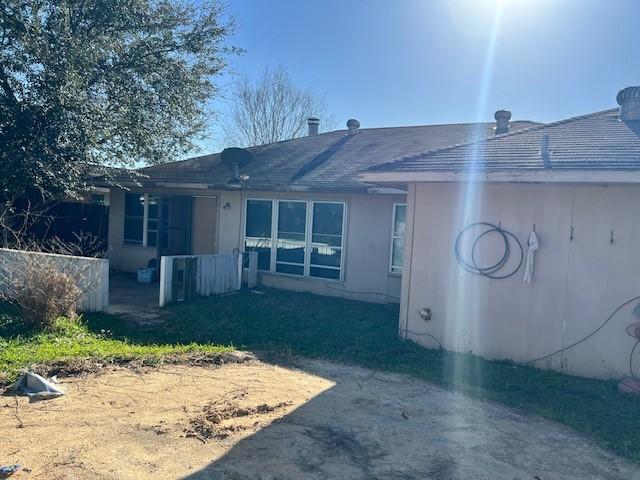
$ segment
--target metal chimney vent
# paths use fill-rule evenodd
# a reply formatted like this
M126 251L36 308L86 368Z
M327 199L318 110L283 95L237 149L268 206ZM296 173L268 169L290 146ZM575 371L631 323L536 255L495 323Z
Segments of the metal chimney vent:
M509 132L509 121L511 117L511 111L504 109L503 110L499 110L495 112L494 117L496 121L495 134L497 135Z
M308 136L313 136L318 134L319 132L319 125L320 121L319 118L315 117L310 117L307 119L308 125Z
M549 144L549 134L544 133L542 139L540 153L543 163L544 169L552 169L551 164Z
M349 119L347 122L348 134L351 135L355 135L359 133L360 123L357 119Z
M616 98L620 108L619 118L623 121L635 121L640 120L640 86L630 86L619 91Z

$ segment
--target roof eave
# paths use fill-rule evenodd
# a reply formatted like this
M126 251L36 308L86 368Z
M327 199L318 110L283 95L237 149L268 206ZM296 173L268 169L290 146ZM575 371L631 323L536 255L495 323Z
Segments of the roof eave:
M565 170L552 169L510 170L503 170L472 172L466 171L371 171L360 174L359 179L366 182L379 184L398 185L421 182L488 182L529 183L612 184L635 184L640 183L640 170L583 170L579 169Z

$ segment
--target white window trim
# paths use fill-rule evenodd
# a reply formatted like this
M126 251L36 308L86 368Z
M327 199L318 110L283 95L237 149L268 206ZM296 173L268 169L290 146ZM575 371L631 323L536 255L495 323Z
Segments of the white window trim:
M391 228L390 243L389 254L389 267L388 272L393 275L402 275L403 270L403 266L399 267L393 265L393 257L394 239L400 238L404 238L406 241L406 230L404 236L395 235L396 212L398 207L403 206L407 208L407 203L393 203L392 217ZM404 254L403 257L404 260Z
M142 244L128 241L124 238L124 222L123 225L123 245L133 247L152 248L156 248L158 247L148 247L148 231L149 209L149 194L150 193L146 192L142 194L143 198L143 235ZM126 192L125 194L124 211L126 212L126 194L136 194L136 192ZM126 213L123 215L123 219L127 217ZM153 194L159 198L161 196ZM158 242L159 240L159 231L158 233Z
M301 279L302 278L317 281L323 281L339 283L344 282L345 270L344 259L345 261L346 239L346 225L348 217L347 212L348 207L347 202L342 200L320 199L304 200L306 199L280 197L276 198L254 197L245 197L244 202L243 229L242 245L244 250L247 238L255 238L246 236L246 229L248 201L270 201L272 206L270 268L268 271L260 270L260 272ZM340 274L338 279L315 277L310 275L311 264L310 263L312 244L313 207L315 203L330 203L342 205L343 210L342 227L341 236L342 240L340 250L340 267L321 266L313 265L316 267L339 270ZM304 271L303 275L298 275L281 272L276 272L277 242L277 237L279 206L280 202L298 202L307 204L306 221ZM280 261L279 264L289 264L289 262L284 262ZM291 265L301 265L296 263Z
M144 203L143 232L143 247L148 247L148 228L149 206L149 193L144 193Z

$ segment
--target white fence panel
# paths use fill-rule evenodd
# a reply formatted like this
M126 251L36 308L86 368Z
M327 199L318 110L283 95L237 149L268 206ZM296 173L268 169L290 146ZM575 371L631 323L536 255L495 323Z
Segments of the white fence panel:
M109 305L109 260L103 259L36 252L0 248L0 292L6 291L12 272L23 271L28 262L33 262L54 267L59 271L67 274L76 279L78 286L84 293L81 306L82 312L93 312L104 311Z
M160 264L160 292L159 303L161 307L181 299L188 299L194 296L206 296L217 295L241 289L242 255L229 254L227 255L194 255L162 256Z

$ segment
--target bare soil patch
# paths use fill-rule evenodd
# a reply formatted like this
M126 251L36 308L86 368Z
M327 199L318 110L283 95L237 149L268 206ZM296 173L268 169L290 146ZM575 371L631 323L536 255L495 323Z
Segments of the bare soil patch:
M140 370L115 366L109 366L80 377L62 378L59 384L68 394L53 401L30 403L23 397L0 397L0 429L3 439L0 443L0 463L19 463L31 472L22 472L13 478L50 479L115 479L182 478L206 466L231 448L235 442L278 419L316 394L331 386L331 382L318 377L258 362L244 362L215 367L172 365L152 368L143 366ZM205 426L210 433L201 431L194 435L199 425Z
M246 404L251 401L247 388L241 388L220 399L213 400L204 407L202 413L190 419L188 427L185 431L186 437L195 438L204 443L210 439L224 439L235 433L251 430L255 430L262 426L262 421L264 417L292 405L292 401L283 401L273 404L262 403L255 406Z
M30 403L24 398L0 397L0 464L18 463L30 470L12 477L36 479L305 479L426 479L446 480L469 479L506 480L621 479L640 479L639 467L610 454L559 425L491 403L473 400L413 378L320 361L297 360L296 368L285 368L255 361L200 366L170 365L132 369L111 365L83 376L63 377L61 384L68 394L53 401Z

